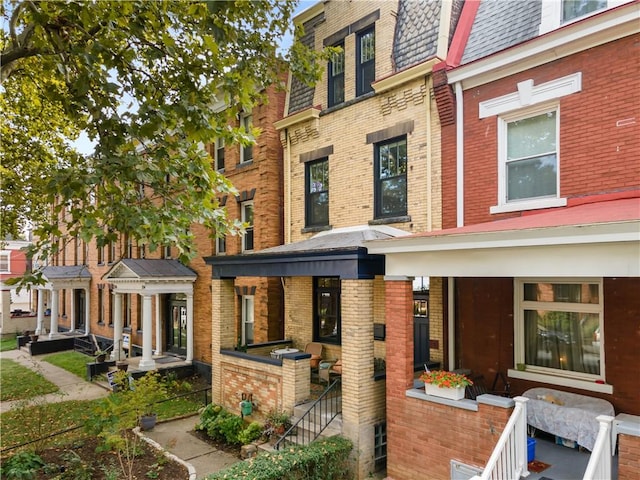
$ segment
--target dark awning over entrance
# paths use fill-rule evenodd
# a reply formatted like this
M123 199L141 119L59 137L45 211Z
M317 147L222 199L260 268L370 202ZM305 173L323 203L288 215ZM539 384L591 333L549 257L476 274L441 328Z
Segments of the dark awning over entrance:
M406 232L390 228L370 228L339 229L320 234L306 240L263 250L259 252L238 255L206 257L205 262L212 266L212 278L217 279L245 276L267 277L272 276L282 277L289 276L338 276L345 279L372 279L378 275L384 275L385 271L384 255L370 254L363 243L368 240L391 238L406 234Z

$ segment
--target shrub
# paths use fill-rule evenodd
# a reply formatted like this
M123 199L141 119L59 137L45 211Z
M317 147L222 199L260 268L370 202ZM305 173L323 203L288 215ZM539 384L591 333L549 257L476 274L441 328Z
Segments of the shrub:
M338 480L351 478L348 466L348 457L352 447L352 442L342 437L337 436L324 440L315 442L305 447L293 447L286 450L269 453L265 452L250 460L238 463L229 468L207 477L207 480L242 480L248 478L255 480Z
M8 480L17 479L29 479L34 478L37 471L45 465L41 457L32 451L24 451L17 453L7 460L0 468L0 477L5 478Z
M243 445L246 445L258 439L262 436L263 432L263 427L260 423L256 422L251 422L246 428L239 433L238 438L239 442Z

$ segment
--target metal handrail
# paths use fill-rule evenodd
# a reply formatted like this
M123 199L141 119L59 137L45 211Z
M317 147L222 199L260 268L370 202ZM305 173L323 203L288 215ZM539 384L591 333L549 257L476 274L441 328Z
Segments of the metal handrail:
M337 415L341 413L342 402L341 395L339 391L342 379L338 378L321 394L302 417L296 422L277 440L273 446L276 451L287 442L302 445L307 445L317 439L320 435Z

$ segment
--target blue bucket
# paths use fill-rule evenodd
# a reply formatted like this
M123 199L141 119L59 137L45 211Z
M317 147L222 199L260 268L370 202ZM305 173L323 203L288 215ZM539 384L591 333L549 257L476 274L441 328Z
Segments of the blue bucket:
M535 450L536 442L535 438L527 437L527 462L530 462L534 460L535 456Z

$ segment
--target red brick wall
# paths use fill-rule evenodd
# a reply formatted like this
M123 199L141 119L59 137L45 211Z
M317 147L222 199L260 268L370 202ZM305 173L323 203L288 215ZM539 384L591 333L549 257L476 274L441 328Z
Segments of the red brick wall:
M279 375L271 374L265 369L263 364L258 364L257 368L248 368L224 362L221 366L221 373L220 377L224 379L222 394L222 405L234 413L240 413L239 403L242 399L242 394L251 394L255 407L253 417L264 417L272 410L281 410L283 406L281 401L283 388L282 379Z
M640 58L637 54L637 46L640 36L634 35L541 66L464 92L465 182L465 225L489 221L502 217L520 214L489 215L489 207L497 204L497 122L495 116L483 119L478 119L478 103L517 91L517 83L529 79L537 85L577 72L582 72L582 91L560 98L560 196L570 198L635 188L640 185L640 123L638 119L637 93L640 88ZM443 228L455 226L455 145L455 128L443 128ZM635 118L635 122L617 127L617 122Z
M618 437L618 480L635 480L640 478L640 437L621 434Z

